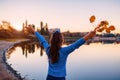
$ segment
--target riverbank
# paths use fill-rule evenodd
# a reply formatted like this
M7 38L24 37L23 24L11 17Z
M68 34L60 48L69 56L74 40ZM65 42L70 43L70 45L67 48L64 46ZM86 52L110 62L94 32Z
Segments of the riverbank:
M8 64L6 61L5 53L12 47L16 44L21 43L19 42L23 42L19 40L20 41L12 42L4 41L0 40L0 80L26 80L19 75L21 74L19 74L9 65ZM28 40L23 40L26 41Z

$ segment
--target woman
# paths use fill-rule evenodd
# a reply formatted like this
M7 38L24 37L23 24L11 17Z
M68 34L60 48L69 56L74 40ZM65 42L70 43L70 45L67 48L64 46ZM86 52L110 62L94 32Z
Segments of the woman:
M47 56L48 56L48 59L49 65L47 79L45 80L65 80L66 72L66 63L68 55L76 49L80 47L81 45L85 43L85 41L89 40L88 39L93 37L96 33L96 31L95 30L90 32L82 38L79 39L70 45L65 47L62 47L62 44L64 40L63 39L63 35L59 32L61 31L57 30L53 33L50 43L52 44L49 45L48 43L42 35L37 32L35 32L35 30L31 27L27 27L27 29L35 34L35 35L39 40L42 46L45 48Z

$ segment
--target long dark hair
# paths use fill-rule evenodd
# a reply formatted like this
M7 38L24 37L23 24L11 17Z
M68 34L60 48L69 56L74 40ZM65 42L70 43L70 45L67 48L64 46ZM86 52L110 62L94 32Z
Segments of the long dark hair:
M57 31L55 32L54 32L51 38L50 42L51 44L50 48L50 52L49 56L48 56L51 62L53 63L57 63L59 58L59 51L62 45L63 41L63 37L62 33L61 33Z

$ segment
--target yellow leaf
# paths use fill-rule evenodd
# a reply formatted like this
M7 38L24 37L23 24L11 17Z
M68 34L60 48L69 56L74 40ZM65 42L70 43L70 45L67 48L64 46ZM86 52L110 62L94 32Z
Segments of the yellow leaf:
M90 20L90 23L93 23L95 21L96 17L94 16L95 15L91 16L89 20Z
M110 33L111 32L109 28L105 30L107 31L105 32Z
M100 24L100 26L104 26L109 25L108 21L101 21Z
M110 27L109 25L109 29L113 31L114 29L115 31L115 28L112 24Z

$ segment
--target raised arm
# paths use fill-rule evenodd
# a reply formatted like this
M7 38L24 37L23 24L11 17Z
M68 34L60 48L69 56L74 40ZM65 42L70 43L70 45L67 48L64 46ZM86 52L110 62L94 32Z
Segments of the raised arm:
M88 33L88 34L83 37L85 41L86 41L91 38L95 36L96 35L96 31L95 30Z
M27 28L27 30L29 30L32 34L33 32L38 39L43 47L46 49L50 46L49 45L45 38L38 32L35 32L34 28L30 26L25 28Z
M64 48L64 49L67 55L68 54L72 52L76 49L80 47L82 45L89 39L95 36L96 32L95 30L93 31L91 31L83 37L79 39L70 45Z

